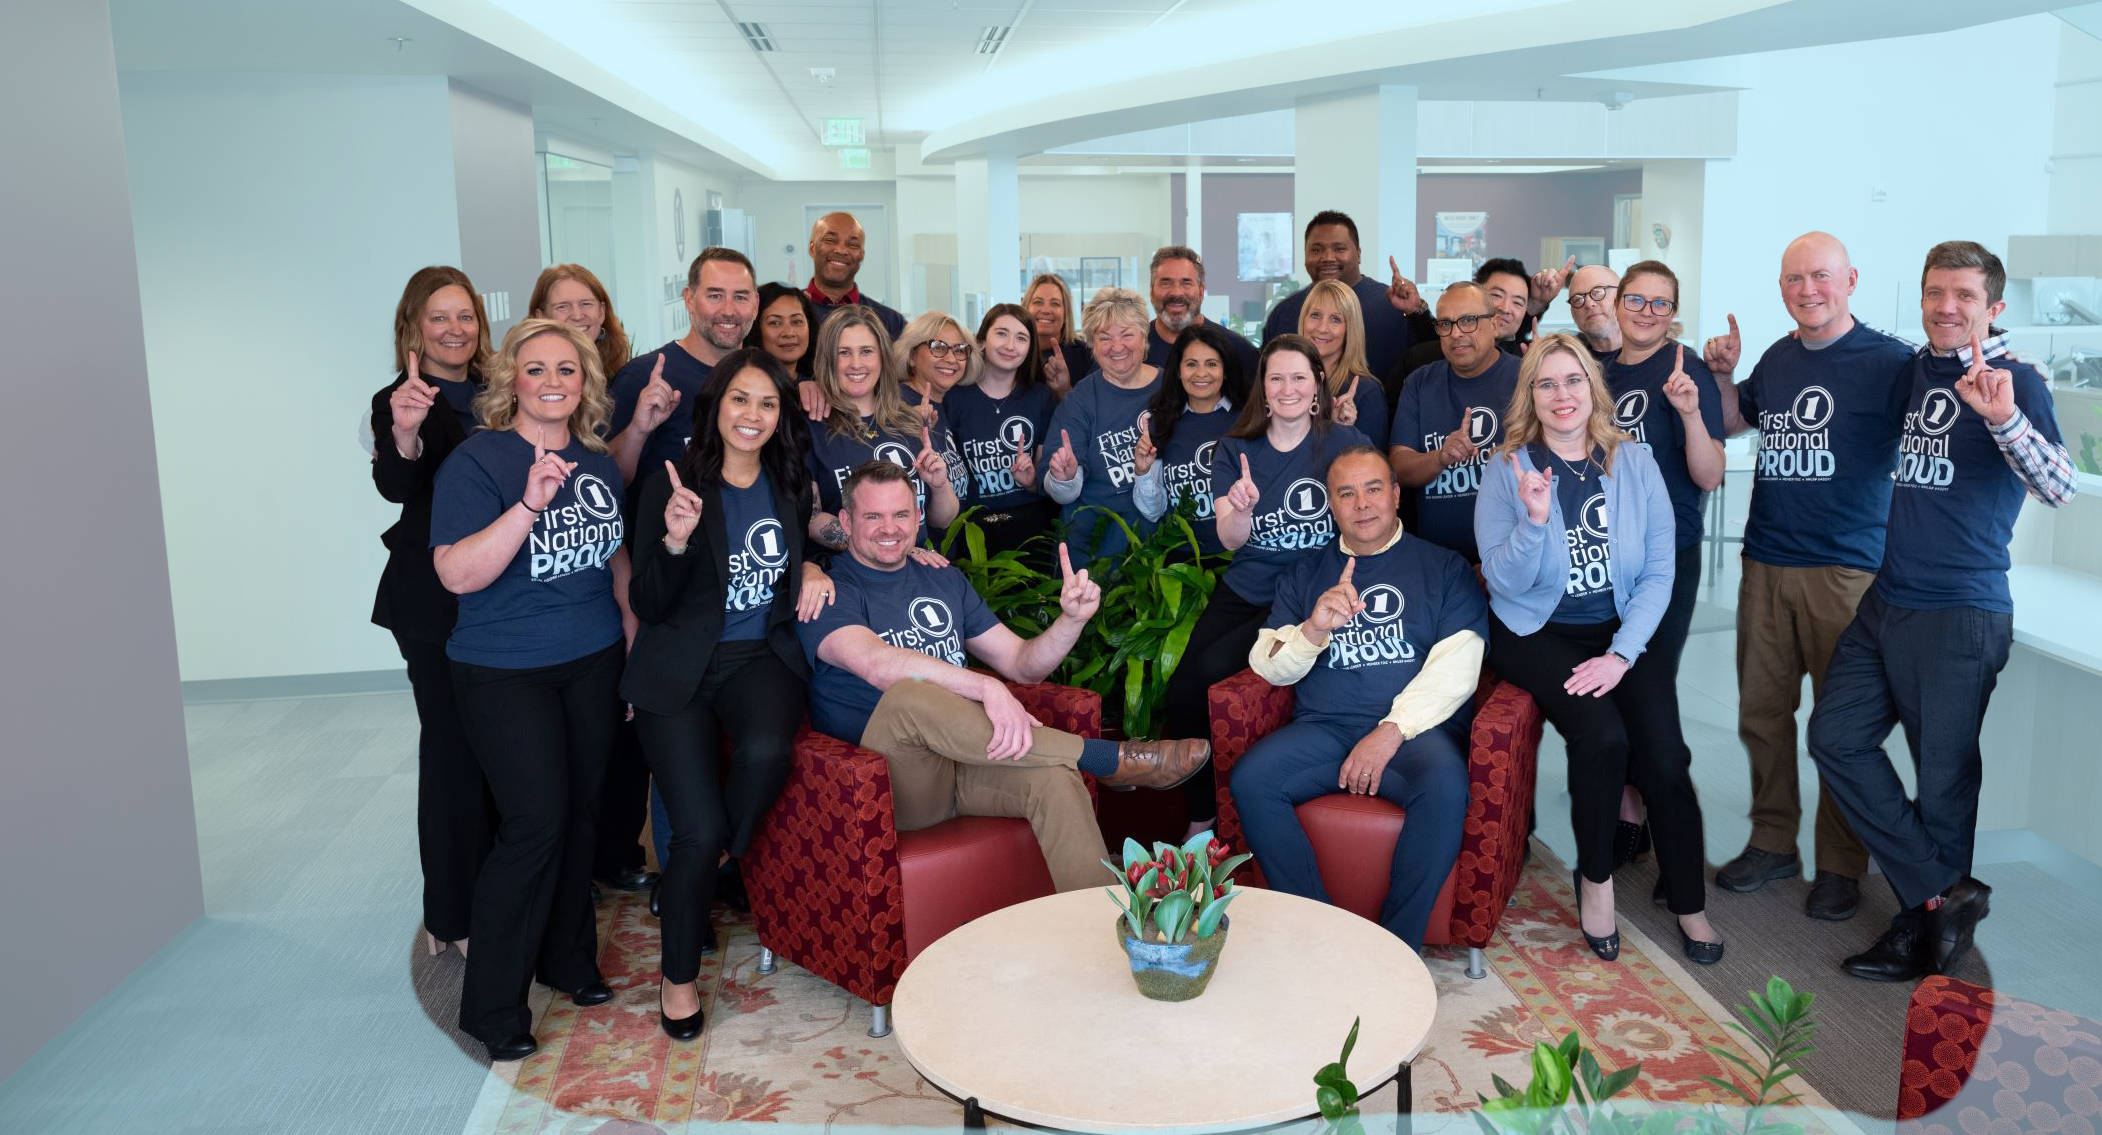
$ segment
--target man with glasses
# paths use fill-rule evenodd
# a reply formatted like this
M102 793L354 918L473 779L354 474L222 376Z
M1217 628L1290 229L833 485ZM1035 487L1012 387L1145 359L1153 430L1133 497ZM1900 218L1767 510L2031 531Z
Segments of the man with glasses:
M1492 340L1497 348L1515 357L1522 357L1534 324L1534 316L1531 310L1533 278L1528 276L1523 262L1515 258L1493 258L1483 262L1474 273L1474 283L1480 287L1490 303L1495 323ZM1384 384L1398 403L1399 389L1414 371L1439 361L1443 354L1443 344L1438 341L1415 342L1405 353L1396 372L1388 374ZM1398 307L1405 301L1395 293L1401 290L1412 293L1414 288L1397 273L1396 283L1389 291L1390 303ZM1542 273L1542 277L1561 275L1556 273Z
M1738 730L1750 761L1752 833L1744 850L1716 872L1718 885L1737 892L1756 891L1772 880L1798 878L1803 867L1797 850L1801 816L1796 719L1803 676L1810 676L1813 699L1821 698L1834 647L1881 565L1913 351L1907 344L1858 322L1849 311L1858 276L1842 243L1828 234L1813 231L1796 239L1784 250L1779 279L1781 298L1796 327L1765 350L1748 379L1735 382L1743 345L1733 314L1729 334L1709 339L1703 353L1722 397L1724 426L1731 436L1755 428L1761 436L1746 527L1737 613ZM1838 922L1854 916L1869 856L1831 793L1821 793L1815 823L1815 874L1804 910L1810 917Z
M1619 292L1619 277L1609 268L1602 265L1587 265L1574 271L1568 282L1568 304L1581 339L1596 359L1603 364L1621 349L1622 339L1616 308Z
M1392 427L1389 456L1396 478L1404 487L1421 489L1416 534L1478 563L1479 557L1474 536L1473 513L1483 465L1503 436L1503 417L1516 388L1520 358L1497 348L1497 310L1484 286L1463 283L1447 287L1438 299L1434 329L1444 357L1410 376L1402 389Z
M1204 297L1205 273L1201 255L1186 246L1164 246L1155 252L1150 263L1150 298L1157 316L1148 326L1147 366L1164 367L1175 340L1186 327L1207 323L1201 309ZM1241 366L1241 389L1226 392L1234 405L1244 405L1258 364L1258 349L1243 336L1221 325Z

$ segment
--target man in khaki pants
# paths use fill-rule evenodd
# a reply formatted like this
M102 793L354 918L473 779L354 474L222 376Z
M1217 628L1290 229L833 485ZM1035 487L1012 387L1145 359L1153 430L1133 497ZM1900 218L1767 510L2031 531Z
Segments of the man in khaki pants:
M1750 757L1753 829L1745 851L1717 871L1718 886L1743 893L1802 872L1797 846L1800 817L1796 714L1805 673L1818 695L1834 648L1881 563L1900 433L1910 390L1911 347L1852 318L1848 304L1859 276L1838 239L1816 231L1795 239L1784 252L1779 288L1796 328L1767 349L1745 382L1732 381L1743 350L1733 314L1729 334L1708 340L1703 356L1720 386L1727 432L1760 431L1760 448L1745 536L1737 620L1739 731ZM1805 908L1810 917L1838 921L1854 915L1869 857L1830 793L1821 793L1815 828L1816 874Z
M1101 591L1084 570L1074 573L1061 550L1060 615L1040 634L1026 641L998 621L957 568L923 564L911 556L921 517L905 469L876 460L856 468L843 485L841 517L849 552L832 563L837 598L816 621L798 625L804 648L812 658L811 711L817 729L885 755L890 768L896 824L901 831L925 828L960 814L1028 818L1059 891L1099 885L1106 850L1080 771L1111 787L1173 788L1210 758L1206 741L1109 742L1042 727L1025 711L1002 682L1039 683L1059 666L1100 604ZM997 673L967 670L966 650Z

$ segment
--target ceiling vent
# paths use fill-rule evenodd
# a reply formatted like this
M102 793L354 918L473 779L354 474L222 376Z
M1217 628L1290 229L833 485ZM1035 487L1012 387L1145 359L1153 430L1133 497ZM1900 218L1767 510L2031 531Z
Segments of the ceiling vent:
M996 55L1002 48L1012 29L1012 25L1004 26L985 26L982 31L981 38L976 47L976 53L984 55Z
M766 27L762 24L754 22L738 22L737 27L749 45L755 52L770 53L778 51Z

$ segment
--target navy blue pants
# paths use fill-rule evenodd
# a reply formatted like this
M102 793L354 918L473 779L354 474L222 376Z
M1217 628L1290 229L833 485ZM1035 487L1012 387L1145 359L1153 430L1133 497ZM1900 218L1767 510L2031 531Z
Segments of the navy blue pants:
M1980 733L1989 700L2012 646L2011 614L1970 607L1918 611L1889 604L1872 588L1862 599L1855 618L1838 640L1810 721L1808 743L1825 791L1833 793L1849 822L1906 907L1921 905L1970 873L1982 772ZM1902 725L1916 771L1918 800L1909 799L1883 745L1894 725Z
M1312 846L1293 809L1299 804L1337 792L1342 765L1354 746L1378 724L1376 719L1347 722L1309 717L1294 721L1256 743L1232 770L1230 786L1250 846L1272 889L1330 903L1320 878ZM1387 766L1377 786L1378 796L1405 809L1408 815L1393 855L1390 888L1378 921L1412 948L1420 950L1433 904L1458 855L1468 803L1469 785L1463 729L1441 727L1404 742Z

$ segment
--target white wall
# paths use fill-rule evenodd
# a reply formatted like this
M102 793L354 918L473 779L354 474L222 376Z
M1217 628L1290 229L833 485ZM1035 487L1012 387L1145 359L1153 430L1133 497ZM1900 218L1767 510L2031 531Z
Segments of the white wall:
M146 349L182 678L201 680L399 668L391 637L366 621L385 554L378 537L396 515L376 494L355 430L373 392L391 377L392 314L405 279L422 265L458 263L461 252L449 94L445 78L143 73L122 76L121 95ZM519 235L527 250L537 246L530 227Z
M1180 203L1171 201L1169 174L1119 174L1098 176L1024 176L1020 178L1020 230L1023 234L1094 233L1141 233L1156 247L1170 243L1173 209Z
M532 288L540 271L538 171L531 111L454 83L449 89L455 190L458 204L460 255L459 265L494 304L490 314L492 342L499 343L509 327L527 316Z
M909 244L899 241L899 189L896 182L862 181L806 181L772 182L740 180L732 204L755 217L757 254L754 258L761 282L780 280L804 286L810 280L811 266L807 251L810 227L805 217L805 206L824 206L861 214L859 206L876 205L882 208L883 222L875 223L872 215L860 217L865 227L867 255L857 284L872 298L909 313L911 302L905 299L909 270ZM793 278L784 275L793 260ZM784 246L792 246L793 253L783 253Z
M1698 341L1692 330L1700 325L1703 293L1704 233L1703 219L1707 211L1705 188L1708 162L1700 160L1662 160L1643 163L1642 195L1643 213L1641 231L1635 235L1643 258L1657 259L1669 266L1680 281L1680 320L1686 325L1689 340ZM1658 246L1656 226L1665 225L1669 231L1669 247Z
M1777 291L1779 257L1788 240L1810 229L1830 230L1848 245L1861 276L1853 311L1871 324L1917 341L1921 336L1917 304L1920 266L1927 248L1944 239L1972 239L2004 253L2009 234L2045 232L2059 20L2036 16L1943 34L1769 53L1701 65L1717 81L1745 86L1738 99L1737 157L1708 163L1701 277L1703 300L1695 339L1726 330L1724 314L1735 311L1750 344L1766 344L1789 328Z
M2050 232L2065 234L2102 234L2102 41L2076 27L2061 27L2058 84L2056 95L2049 216Z

